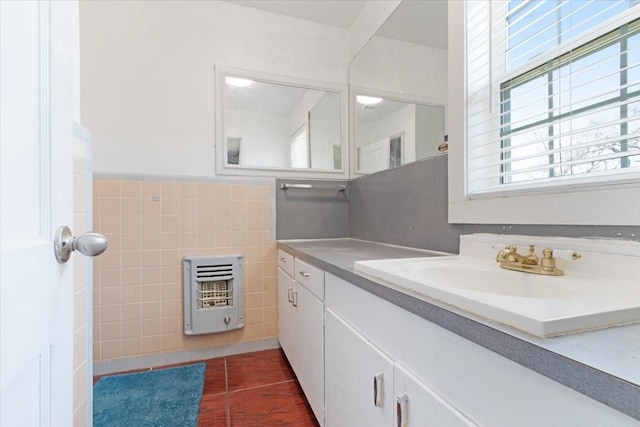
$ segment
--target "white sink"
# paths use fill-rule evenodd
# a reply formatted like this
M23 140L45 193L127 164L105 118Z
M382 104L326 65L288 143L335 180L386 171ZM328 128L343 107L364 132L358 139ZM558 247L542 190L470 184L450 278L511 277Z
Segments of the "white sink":
M629 275L614 274L608 277L579 273L572 271L560 277L544 276L501 269L491 256L487 259L471 256L454 256L366 261L356 262L354 267L356 271L383 281L408 293L435 299L475 314L516 328L540 337L547 337L640 321L640 275L636 275L637 257ZM592 264L590 272L594 271Z

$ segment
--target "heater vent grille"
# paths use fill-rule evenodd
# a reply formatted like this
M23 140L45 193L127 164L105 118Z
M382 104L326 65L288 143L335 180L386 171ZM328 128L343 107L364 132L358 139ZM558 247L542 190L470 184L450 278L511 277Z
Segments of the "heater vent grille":
M206 265L202 265L196 265L196 280L200 281L223 280L229 279L233 277L233 264L218 264Z
M224 306L233 305L233 280L220 280L216 281L198 282L198 308L205 308L217 306Z
M185 298L185 333L191 335L215 332L220 332L238 328L244 326L244 310L243 255L230 255L228 256L199 256L185 257L184 262Z

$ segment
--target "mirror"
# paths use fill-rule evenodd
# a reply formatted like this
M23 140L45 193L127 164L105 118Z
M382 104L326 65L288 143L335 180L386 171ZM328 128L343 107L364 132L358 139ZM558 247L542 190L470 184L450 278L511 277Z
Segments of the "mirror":
M445 133L445 107L401 101L396 101L375 96L367 96L360 94L356 94L354 103L355 113L355 153L357 169L357 173L371 173L398 166L435 155L443 142Z
M352 89L352 169L357 174L370 173L416 161L441 153L446 134L447 70L448 57L447 46L447 0L436 0L425 2L404 0L351 62L349 69Z
M219 173L231 174L235 173L274 176L280 176L312 172L319 174L328 173L344 173L343 160L343 91L336 88L322 88L290 79L278 81L256 74L220 69L217 78L217 90L220 94L217 163Z

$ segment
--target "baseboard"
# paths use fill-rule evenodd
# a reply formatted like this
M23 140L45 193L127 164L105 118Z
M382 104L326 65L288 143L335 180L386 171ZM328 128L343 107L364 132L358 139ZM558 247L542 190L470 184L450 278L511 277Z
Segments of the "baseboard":
M269 339L237 343L218 347L208 348L193 349L176 352L114 360L98 362L94 362L93 367L93 375L96 376L141 369L145 369L160 366L203 360L237 354L280 348L278 338L271 338Z

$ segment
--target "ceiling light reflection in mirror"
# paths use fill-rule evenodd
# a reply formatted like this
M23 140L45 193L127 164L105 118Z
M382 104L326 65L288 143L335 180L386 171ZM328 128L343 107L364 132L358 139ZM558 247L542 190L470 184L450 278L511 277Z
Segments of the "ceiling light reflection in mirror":
M386 169L395 167L432 156L438 153L438 146L443 142L445 131L445 112L444 107L378 98L378 103L362 103L357 99L363 95L357 95L355 106L355 140L357 169L357 173L371 173Z
M228 75L225 79L226 84L231 86L238 87L246 87L252 84L253 82L252 80L248 79L241 78L229 76Z
M383 101L383 99L379 97L375 97L362 95L357 95L356 98L357 103L364 105L374 105Z
M352 148L353 167L357 174L375 172L439 154L438 147L444 142L446 131L446 110L448 77L447 72L448 55L447 46L447 0L417 1L404 0L351 62L349 69L354 100L352 113L354 134ZM377 104L365 105L357 99L362 96L382 98Z
M257 79L227 75L224 80L223 119L225 151L224 167L233 167L267 169L293 169L338 170L342 168L341 118L341 93L304 87L263 81Z

